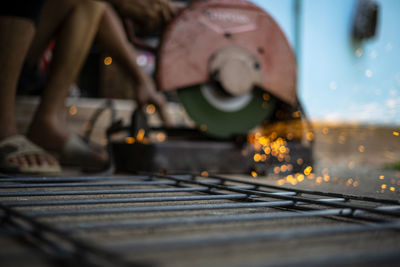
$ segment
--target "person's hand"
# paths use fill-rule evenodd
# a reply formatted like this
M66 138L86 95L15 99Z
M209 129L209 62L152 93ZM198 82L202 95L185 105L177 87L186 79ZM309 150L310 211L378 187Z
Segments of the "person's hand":
M120 0L115 2L116 6L119 11L123 16L130 17L138 27L145 31L151 31L161 27L166 24L171 20L175 13L176 8L173 5L169 0Z
M165 97L162 93L158 92L154 83L153 79L148 75L142 71L140 77L140 78L135 91L136 98L139 108L143 109L148 104L153 104L156 108L165 126L172 126L172 123L168 114L167 109L167 101Z

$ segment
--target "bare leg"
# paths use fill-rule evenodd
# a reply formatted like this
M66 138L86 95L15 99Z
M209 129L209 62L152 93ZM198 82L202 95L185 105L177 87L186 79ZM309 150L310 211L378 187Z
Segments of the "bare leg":
M16 17L0 17L0 77L0 141L12 136L18 134L16 125L15 114L15 97L18 80L27 51L35 33L35 28L33 22L27 19ZM30 154L22 156L10 158L8 162L16 166L31 165L53 165L58 164L53 158L42 155Z
M14 17L0 17L0 70L0 136L0 140L13 135L17 134L17 129L14 111L16 88L20 72L27 52L35 32L35 28L33 22L26 19Z
M136 64L136 58L137 54L134 48L128 40L123 28L121 21L111 6L107 6L100 24L100 27L98 32L97 39L116 61L121 64L131 77L135 86L135 91L139 105L142 105L150 103L155 104L158 108L160 114L166 125L171 125L170 121L166 111L166 101L163 95L157 92L153 81L149 75L145 73L141 67Z
M79 72L97 31L99 23L103 13L103 3L95 1L80 1L72 7L63 20L61 25L57 27L56 44L49 72L49 78L47 82L42 96L42 100L36 112L33 120L31 124L28 136L36 143L49 150L57 151L61 151L69 137L70 133L67 128L64 115L65 109L65 105L64 101L68 94L69 87L75 80ZM57 8L60 1L48 0L43 9L41 17L43 20L39 22L38 35L39 40L36 41L30 54L34 58L38 55L34 50L42 48L44 43L50 39L51 29L45 27L43 34L41 24L50 24L54 22L47 20Z
M41 16L38 25L38 29L33 40L28 52L27 56L26 63L32 67L39 61L40 57L50 42L56 38L56 33L60 30L69 14L72 12L79 2L79 0L61 0L55 1L47 0L42 9Z

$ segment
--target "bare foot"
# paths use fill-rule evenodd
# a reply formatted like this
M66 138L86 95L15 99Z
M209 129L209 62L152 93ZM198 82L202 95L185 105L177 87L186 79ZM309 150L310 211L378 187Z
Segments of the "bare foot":
M61 153L68 139L71 134L63 118L53 118L47 117L42 118L36 115L29 128L27 136L29 139L43 148L49 151Z
M31 142L25 137L21 135L16 134L8 136L0 140L0 168L3 170L18 168L20 172L25 173L49 173L56 172L60 171L58 161L49 154L48 154L41 148Z
M30 154L16 157L12 157L8 160L10 164L16 167L23 166L43 166L41 167L50 166L54 166L58 165L58 161L51 157L43 155L35 154Z
M32 122L29 129L28 136L30 140L47 150L59 154L61 158L60 159L62 164L65 163L68 165L80 165L78 164L87 165L88 163L93 163L96 165L105 165L108 161L108 156L105 150L100 148L90 147L82 142L71 142L74 134L70 132L64 119L49 119L35 118ZM76 161L76 164L70 162L72 157L72 162ZM82 157L86 159L81 161ZM67 160L63 162L63 159L69 159Z

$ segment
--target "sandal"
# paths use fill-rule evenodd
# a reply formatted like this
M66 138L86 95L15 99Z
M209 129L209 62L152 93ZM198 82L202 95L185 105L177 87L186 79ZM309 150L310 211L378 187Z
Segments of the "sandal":
M69 138L64 147L62 151L59 155L59 160L60 164L64 166L75 167L81 167L83 171L91 172L104 170L108 165L107 158L102 159L101 153L104 153L104 149L99 145L89 144L85 142L82 138L75 134L72 134Z
M61 172L61 166L57 163L53 165L48 164L36 165L30 165L28 164L20 165L10 162L10 158L32 155L36 155L43 156L50 159L54 160L54 163L58 161L52 156L44 150L30 141L23 135L15 135L0 141L0 171L2 172L20 174L53 174Z

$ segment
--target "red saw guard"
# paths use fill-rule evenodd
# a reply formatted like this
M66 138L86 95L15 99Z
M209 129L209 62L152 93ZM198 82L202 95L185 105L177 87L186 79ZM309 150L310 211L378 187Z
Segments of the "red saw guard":
M238 46L246 49L258 59L262 73L262 81L260 87L287 103L293 105L297 104L296 87L296 64L294 54L284 34L272 17L258 6L243 0L210 0L206 1L197 1L189 5L173 20L164 33L160 46L157 68L157 80L159 88L163 91L170 91L207 83L210 79L209 63L215 53L226 47Z

